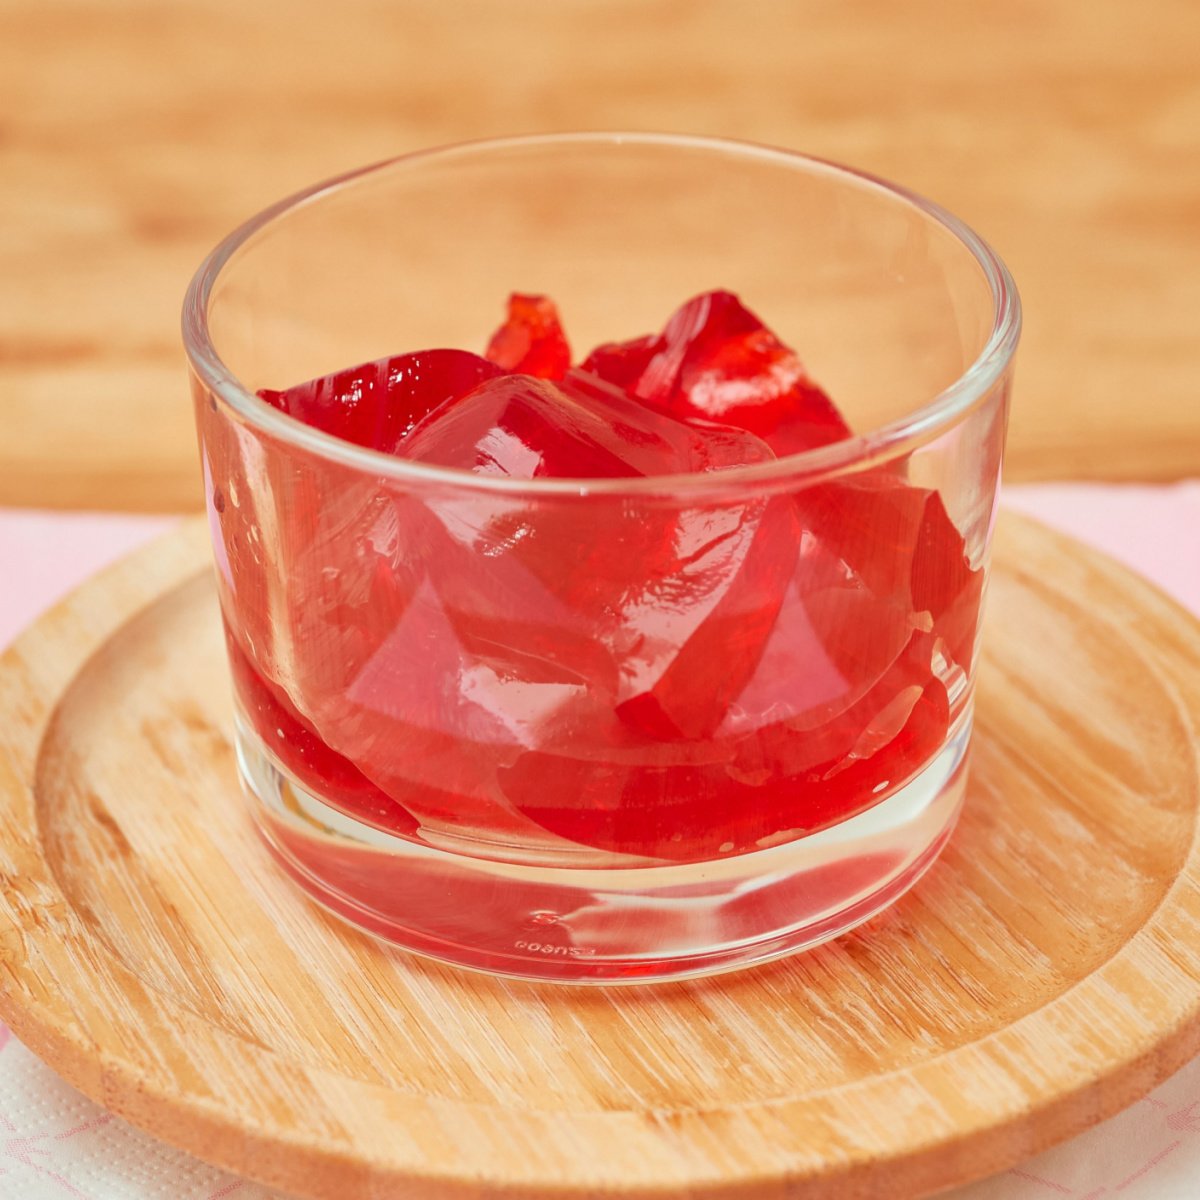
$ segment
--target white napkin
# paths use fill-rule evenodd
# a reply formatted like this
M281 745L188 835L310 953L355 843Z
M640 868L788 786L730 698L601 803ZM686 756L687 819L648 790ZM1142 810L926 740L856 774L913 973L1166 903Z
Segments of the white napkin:
M279 1200L280 1195L216 1169L141 1132L109 1114L71 1088L0 1026L0 1167L0 1200ZM1006 1173L944 1195L943 1200L1154 1200L1196 1200L1200 1193L1200 1062L1198 1058L1136 1105L1069 1142Z

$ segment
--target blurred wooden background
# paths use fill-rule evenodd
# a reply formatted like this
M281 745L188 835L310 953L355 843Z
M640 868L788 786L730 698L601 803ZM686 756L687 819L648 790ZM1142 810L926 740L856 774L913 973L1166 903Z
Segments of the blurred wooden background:
M183 290L198 260L231 226L277 197L342 170L430 144L493 134L577 128L660 129L736 136L800 149L890 176L940 201L979 229L1010 263L1026 301L1026 337L1019 356L1009 478L1169 478L1200 474L1200 7L1196 0L985 0L979 3L818 0L312 0L0 0L0 504L147 509L189 508L200 498L177 317Z

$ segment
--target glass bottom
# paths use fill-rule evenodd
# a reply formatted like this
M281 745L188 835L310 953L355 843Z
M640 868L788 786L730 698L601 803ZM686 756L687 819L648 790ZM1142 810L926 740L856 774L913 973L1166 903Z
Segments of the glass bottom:
M876 806L831 828L763 850L716 861L629 868L570 868L497 862L423 845L358 822L320 800L283 771L247 723L238 721L237 755L257 826L274 857L292 879L327 910L393 945L458 966L525 979L577 983L636 983L704 975L759 963L819 944L853 928L894 903L932 864L954 829L964 794L971 722L969 706L939 754L903 788Z

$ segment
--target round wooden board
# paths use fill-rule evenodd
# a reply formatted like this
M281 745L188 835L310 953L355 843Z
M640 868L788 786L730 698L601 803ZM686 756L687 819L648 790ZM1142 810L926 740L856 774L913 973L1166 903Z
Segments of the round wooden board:
M1200 853L1197 842L1200 625L1118 565L1028 521L1006 517L999 535L966 816L944 857L912 894L852 935L790 960L716 979L628 989L568 989L503 981L418 961L333 922L290 887L270 863L242 809L229 735L231 714L204 528L194 521L88 584L35 625L0 661L0 865L4 878L0 1015L68 1080L119 1114L210 1161L306 1197L591 1196L912 1197L1008 1167L1129 1104L1200 1049Z

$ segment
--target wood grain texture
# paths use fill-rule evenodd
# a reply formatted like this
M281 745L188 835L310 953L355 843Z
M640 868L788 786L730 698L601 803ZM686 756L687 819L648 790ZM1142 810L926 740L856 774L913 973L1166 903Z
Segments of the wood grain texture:
M1024 519L1001 525L979 699L978 736L964 820L948 851L914 893L855 933L800 957L713 980L606 991L529 985L459 972L401 954L324 916L274 870L243 812L230 742L231 712L203 528L193 522L90 583L40 621L0 662L0 1016L74 1085L139 1125L218 1164L307 1197L629 1196L915 1197L1010 1166L1131 1103L1200 1049L1200 848L1197 844L1200 625L1126 570Z
M174 510L198 505L200 493L176 322L184 286L203 254L237 222L280 196L345 169L427 145L485 135L577 128L665 129L736 136L792 147L875 171L936 198L978 228L1009 262L1022 290L1028 315L1011 431L1010 478L1168 479L1200 469L1200 347L1195 320L1200 308L1200 7L1190 0L1149 0L1139 5L1071 0L990 0L977 4L748 0L734 5L715 0L507 0L349 0L345 3L219 0L7 0L0 50L0 504Z

